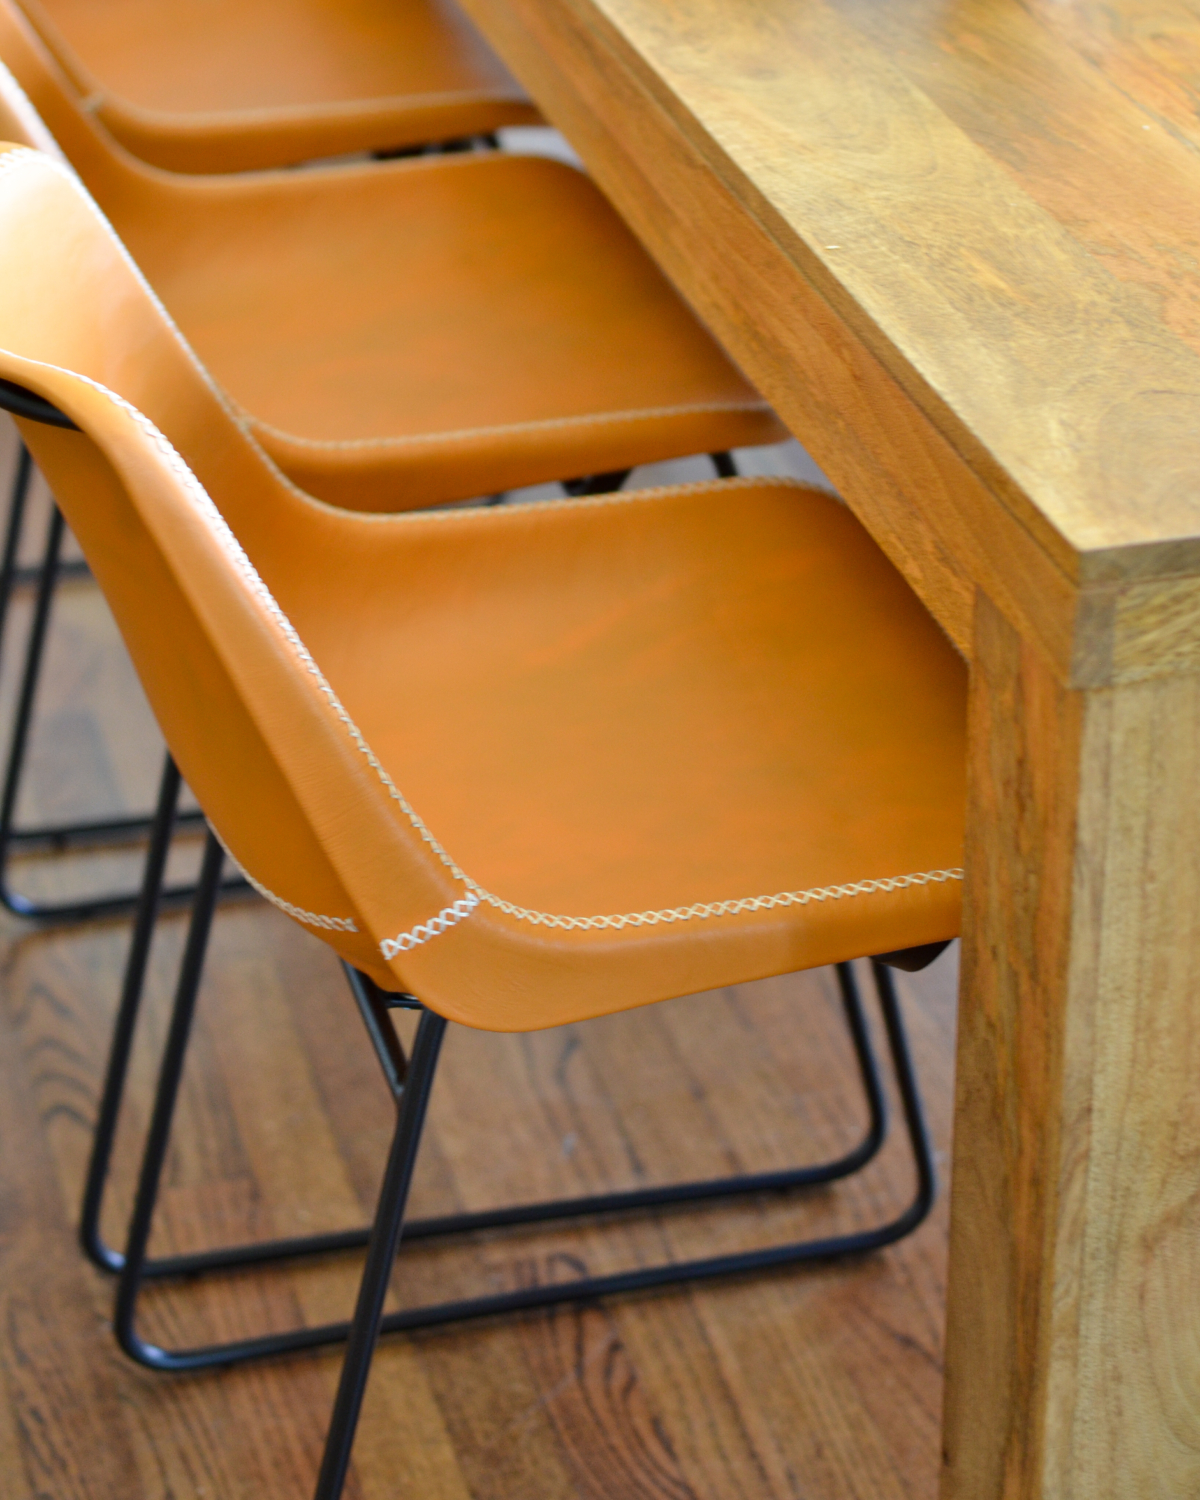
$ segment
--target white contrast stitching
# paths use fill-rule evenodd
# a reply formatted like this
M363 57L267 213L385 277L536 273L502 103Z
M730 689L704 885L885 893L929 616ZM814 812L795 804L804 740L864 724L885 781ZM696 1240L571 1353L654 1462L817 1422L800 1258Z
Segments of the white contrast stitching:
M479 897L470 888L466 895L443 909L428 922L414 927L392 939L385 939L379 945L383 957L390 961L400 954L424 943L465 919L479 904Z
M252 591L294 651L355 744L426 845L451 874L466 887L467 894L433 918L379 945L388 958L428 941L466 918L481 902L519 921L564 930L618 930L820 902L963 879L963 869L956 868L867 880L848 884L641 912L587 916L548 913L516 905L492 893L464 873L405 798L366 741L206 491L167 438L147 418L123 398L86 376L62 370L58 371L100 392L134 421L168 465ZM269 891L262 893L287 910ZM616 496L595 498L612 502Z
M210 821L208 825L227 856L235 865L251 887L260 895L291 917L305 924L326 930L341 931L356 933L360 931L352 919L326 916L308 911L285 900L256 879L234 856Z
M466 918L481 902L519 921L566 930L611 930L693 920L849 898L963 879L963 869L957 868L866 880L847 884L634 913L576 916L543 912L519 906L494 895L464 873L405 798L366 741L207 492L165 435L127 400L91 378L44 362L30 361L95 389L131 418L173 472L254 595L276 625L359 750L418 835L449 873L466 887L466 895L427 921L379 945L389 957L425 942ZM21 148L0 158L0 177L23 159L47 162L38 153ZM633 503L653 498L653 492L591 497L591 504ZM697 491L729 488L729 483L708 482L687 487ZM287 911L289 907L264 888L263 894ZM589 500L571 500L570 507L588 504ZM741 484L761 482L745 475ZM446 512L448 519L468 512ZM300 920L313 919L315 914L303 913ZM331 923L350 919L328 918Z
M326 930L356 933L360 930L352 919L328 916L311 912L297 906L280 897L252 876L240 863L239 868L247 881L256 892L289 916L307 925Z
M251 414L245 414L245 429L252 434L266 434L301 450L370 450L389 451L396 448L464 443L505 433L541 432L572 428L658 420L671 417L713 413L770 413L768 403L749 397L744 400L710 402L516 422L472 429L343 440L306 438L280 429Z
M892 891L965 878L962 868L947 869L777 894L639 912L582 917L550 914L516 906L492 895L468 879L468 889L477 892L480 899L509 915L537 925L569 930L622 929L626 927L650 926L781 907L800 906L861 895Z

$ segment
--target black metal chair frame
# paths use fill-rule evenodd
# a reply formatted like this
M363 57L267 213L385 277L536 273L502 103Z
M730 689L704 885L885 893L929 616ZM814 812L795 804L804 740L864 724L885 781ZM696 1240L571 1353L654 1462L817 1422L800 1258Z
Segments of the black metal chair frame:
M210 830L183 956L125 1250L119 1253L104 1242L100 1230L101 1211L159 901L181 778L169 756L162 781L139 906L98 1116L80 1223L81 1244L95 1264L118 1276L114 1328L120 1346L134 1361L160 1372L190 1372L347 1342L347 1351L316 1498L335 1500L341 1491L373 1351L379 1335L871 1252L901 1239L923 1222L935 1198L934 1166L898 1002L888 965L923 968L946 944L874 958L872 970L915 1169L916 1195L899 1216L866 1231L430 1305L383 1315L384 1297L402 1233L411 1241L825 1185L856 1173L877 1155L887 1135L887 1103L851 965L837 965L840 993L867 1106L868 1123L859 1144L835 1160L783 1171L747 1174L402 1222L415 1156L446 1022L410 995L385 993L366 976L346 966L354 998L399 1113L373 1227L154 1258L147 1253L153 1218L221 877L224 852ZM365 1247L368 1253L353 1320L190 1349L166 1350L145 1340L136 1328L138 1297L147 1280L239 1269ZM412 1059L406 1058L388 1014L394 1008L421 1011Z
M21 442L10 497L8 520L0 563L0 644L15 587L31 586L37 591L0 797L0 904L17 916L37 921L68 923L126 915L136 910L140 894L133 890L63 902L38 902L12 888L8 876L13 851L65 851L126 845L143 840L152 831L153 815L138 815L23 827L16 826L16 810L34 714L36 696L56 588L62 578L90 576L86 561L61 559L65 526L60 510L52 501L41 561L27 568L17 565L33 468L28 450ZM75 424L50 403L14 383L0 380L0 410L45 424L75 430ZM619 491L632 471L628 469L562 481L564 491L571 498ZM164 889L160 901L177 907L195 897L194 883ZM738 474L732 455L722 452L709 455L720 478ZM175 823L201 832L204 826L203 814L197 808L178 812ZM236 876L225 883L227 893L245 893L246 881ZM490 503L501 503L505 497L498 494Z
M503 148L496 131L490 131L462 137L449 138L443 141L424 143L400 147L374 149L369 153L372 159L383 161L431 156L461 154L477 151L499 151Z

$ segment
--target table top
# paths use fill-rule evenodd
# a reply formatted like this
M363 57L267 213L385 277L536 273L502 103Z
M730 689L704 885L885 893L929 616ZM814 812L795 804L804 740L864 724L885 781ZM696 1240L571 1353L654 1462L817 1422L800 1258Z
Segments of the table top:
M980 586L1046 654L1063 680L1081 687L1200 667L1200 27L1186 4L1084 0L504 0L462 1L656 255L816 457L961 647L970 652L971 599Z
M1189 540L1135 566L1176 572L1200 561L1200 281L1200 23L1187 5L1005 0L673 0L594 0L594 8L652 69L644 75L669 108L690 110L817 285L960 448L974 449L1051 549L1068 562L1058 536L1077 554Z
M1197 1491L1195 1320L1179 1319L1180 1287L1195 1287L1196 1027L1199 790L1193 753L1200 727L1200 375L1196 302L1200 170L1192 95L1200 23L1190 10L1119 0L566 0L461 0L665 269L752 376L972 662L964 982L960 1002L942 1492L944 1500L1079 1493L1105 1500Z

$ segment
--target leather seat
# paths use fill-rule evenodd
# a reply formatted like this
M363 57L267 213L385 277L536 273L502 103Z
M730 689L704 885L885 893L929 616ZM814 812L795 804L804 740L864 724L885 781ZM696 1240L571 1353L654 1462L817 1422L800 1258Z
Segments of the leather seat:
M132 160L82 111L65 77L7 0L0 0L0 54L247 426L295 483L336 505L392 511L677 457L781 440L786 435L774 415L682 302L589 180L560 162L495 153L232 178L190 178L153 171ZM0 74L0 133L37 146L19 100Z
M386 515L328 508L287 484L230 416L71 173L43 152L4 148L0 162L0 374L79 430L21 419L20 427L104 588L174 758L211 823L125 1250L113 1323L122 1348L153 1370L196 1370L346 1340L347 1349L315 1498L340 1500L375 1342L384 1327L423 1326L880 1248L917 1227L933 1202L933 1167L895 997L881 963L872 965L917 1172L917 1196L903 1214L870 1231L440 1302L383 1316L445 1019L493 1030L531 1030L806 966L941 943L959 929L964 799L965 673L960 659L856 520L832 496L791 483L739 480L566 502ZM135 1311L222 859L219 838L265 896L356 968L354 991L397 1107L397 1123L370 1237L353 1320L187 1350L165 1350L136 1332ZM430 1233L563 1218L572 1205L557 1201L425 1222ZM339 1235L183 1257L189 1270L286 1258ZM878 1076L862 1048L863 1019L843 968L844 995L866 1090L879 1099ZM388 1003L423 1009L410 1059L397 1045ZM882 1105L874 1108L881 1134L810 1179L830 1181L872 1155L882 1137ZM581 1213L627 1206L635 1193L574 1201ZM743 1190L728 1180L678 1185L705 1198Z
M103 126L137 157L168 170L198 173L233 172L283 166L315 158L460 138L540 118L520 88L452 0L171 0L170 5L145 0L23 0L23 9Z
M943 940L958 931L964 799L965 674L961 661L864 530L834 498L795 484L742 481L506 509L381 516L322 507L281 481L228 415L71 175L42 154L9 150L0 160L0 375L50 399L89 435L21 424L109 599L172 751L223 841L264 893L386 989L408 989L445 1017L496 1030L546 1026L768 974Z

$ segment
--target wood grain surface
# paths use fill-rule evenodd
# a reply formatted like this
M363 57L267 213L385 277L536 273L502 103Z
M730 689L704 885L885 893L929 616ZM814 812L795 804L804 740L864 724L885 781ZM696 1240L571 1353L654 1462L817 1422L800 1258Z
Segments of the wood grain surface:
M944 1500L1179 1500L1200 1494L1200 1113L1196 1108L1200 863L1200 256L1200 20L1185 4L1041 0L464 0L471 13L655 255L773 403L973 663L971 789L941 1481ZM390 1345L373 1386L358 1471L359 1492L564 1496L931 1495L936 1481L940 1269L932 1230L856 1276L784 1278ZM569 1040L493 1043L462 1064L452 1050L421 1187L426 1202L482 1202L485 1193L621 1177L781 1143L763 1112L774 1097L804 1098L788 1121L816 1146L837 1126L827 994L815 978L697 1000ZM310 1173L331 1205L364 1211L381 1147L366 1119L371 1086L327 1037L336 997L306 960L286 983L269 913L223 916L207 1022L162 1232L183 1244L210 1228L294 1223ZM311 1361L300 1397L272 1370L164 1389L119 1371L125 1493L293 1492L315 1458L334 1365ZM60 1207L70 1204L95 1066L79 974L115 972L86 939L83 958L35 938L14 946L12 990L36 1115ZM482 1279L499 1286L767 1231L764 1209L483 1244L406 1262L405 1296ZM3 1364L15 1412L0 1440L18 1448L32 1494L62 1489L38 1422L82 1391L95 1427L111 1419L92 1399L105 1380L28 1299ZM348 1300L349 1272L324 1268L193 1296L164 1291L150 1311L173 1330L252 1326ZM870 1179L818 1205L836 1223L884 1202ZM258 1028L280 1048L299 1046L284 1088L257 1066ZM103 1306L87 1277L55 1287L53 1307ZM495 1137L493 1093L512 1100L502 1161L478 1148ZM325 1111L311 1147L290 1114L293 1096ZM69 1269L9 1233L2 1253ZM762 1059L731 1080L734 1037ZM275 1198L262 1175L269 1160L297 1192ZM108 745L75 696L77 733ZM227 1431L253 1431L253 1451L229 1450Z
M917 1500L933 1493L938 1466L946 1222L944 1199L925 1228L896 1248L857 1264L630 1299L384 1342L369 1389L347 1500ZM8 919L0 932L0 1497L10 1500L294 1500L311 1492L339 1365L332 1353L177 1381L138 1370L117 1353L109 1329L112 1286L86 1265L74 1241L78 1194L128 930L124 922L37 933ZM414 1193L421 1212L791 1161L834 1150L862 1127L862 1109L830 974L819 972L670 1003L625 1017L521 1039L451 1030ZM257 900L224 906L217 923L154 1240L161 1249L360 1223L371 1210L392 1127L391 1104L337 967L326 949ZM898 1142L858 1183L811 1196L479 1240L400 1256L394 1304L577 1274L875 1221L911 1191L911 1171ZM159 745L102 602L86 583L60 591L25 808L29 816L144 807L155 782ZM360 1262L350 1259L154 1290L145 1301L146 1331L181 1343L344 1315L352 1303ZM955 966L952 955L901 986L943 1169L949 1144ZM160 927L108 1223L115 1238L123 1224L184 924L174 917ZM50 892L135 872L136 859L112 854L71 868L23 858L16 872L25 888ZM0 723L11 707L11 656L0 674Z
M993 607L980 607L972 712L974 756L969 856L973 875L964 941L947 1369L946 1497L1174 1497L1200 1494L1200 1198L1200 1128L1195 1083L1200 1060L1194 1005L1200 985L1200 904L1195 855L1200 829L1195 787L1200 741L1200 678L1179 675L1089 695L1063 689Z
M1176 584L1148 613L1175 620L1174 662L1192 671L1200 661L1195 604L1176 585L1200 572L1200 376L1194 303L1200 128L1188 107L1187 21L1149 8L968 3L760 0L469 0L468 8L583 155L598 180L900 565L963 650L970 650L972 594L981 585L1075 686L1097 686L1154 671L1155 639L1136 645L1146 611L1120 608L1124 587ZM1138 43L1161 25L1174 42Z
M1200 18L1191 5L1146 0L542 0L464 0L467 7L666 269L773 403L963 650L974 669L962 1042L959 1058L943 1492L947 1500L1165 1500L1200 1494L1200 1345L1197 1315L1200 1122L1194 1107L1200 798L1195 739L1200 627Z

